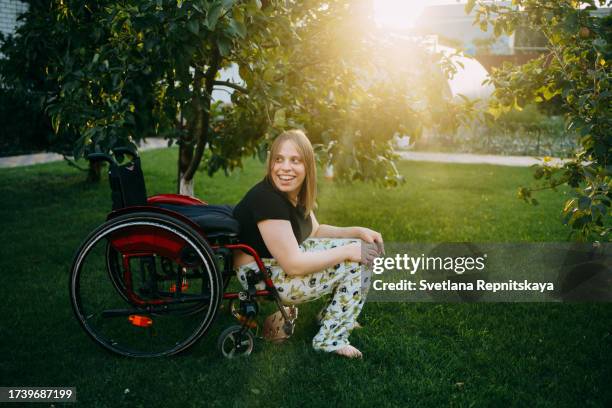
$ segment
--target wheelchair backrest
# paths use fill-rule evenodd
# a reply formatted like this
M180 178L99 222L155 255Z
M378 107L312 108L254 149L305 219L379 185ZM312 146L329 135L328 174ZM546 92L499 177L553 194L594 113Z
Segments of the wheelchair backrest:
M112 209L117 210L125 207L146 205L147 201L147 196L143 173L141 167L139 157L134 156L131 161L122 164L114 163L110 163L109 176L109 180L112 193Z
M109 180L111 189L112 203L112 209L116 210L127 207L134 206L141 206L147 204L147 197L144 179L137 150L129 147L117 147L112 149L112 155L100 152L91 153L87 155L87 159L93 162L98 161L105 161L109 163ZM123 162L126 156L132 158L128 161ZM119 161L115 160L116 157Z

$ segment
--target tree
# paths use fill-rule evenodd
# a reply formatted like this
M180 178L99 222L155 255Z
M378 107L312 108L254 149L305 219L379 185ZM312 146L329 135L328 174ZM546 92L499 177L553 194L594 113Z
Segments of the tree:
M201 162L209 174L240 167L243 156L255 154L265 157L267 143L287 127L303 127L342 180L370 180L390 185L402 182L393 162L391 139L395 132L417 135L424 125L456 127L455 104L443 95L447 73L455 69L447 57L430 52L417 42L401 40L405 53L398 56L396 49L399 40L376 32L371 16L371 1L331 0L286 1L232 0L87 2L64 0L60 2L48 2L43 16L29 15L28 19L45 21L18 32L20 39L36 36L41 42L50 35L48 60L43 64L50 89L44 90L46 108L57 134L73 136L74 156L79 157L91 150L104 150L152 136L162 136L180 145L179 170L180 192L193 195L193 178ZM218 87L233 91L231 104L212 103L211 92ZM232 83L219 80L219 72L237 66L243 83Z
M29 143L67 156L72 155L78 157L80 149L74 147L79 139L78 126L60 126L60 118L52 118L46 111L63 92L61 88L66 76L71 73L76 77L83 78L84 72L80 67L90 60L102 35L99 27L94 27L91 17L91 10L104 6L104 2L98 2L94 5L82 5L68 10L62 3L40 0L27 1L28 9L19 19L21 24L16 28L16 35L0 39L0 85L6 93L21 101L26 101L31 115L28 121L18 125L29 129L36 123L29 135L34 140ZM96 182L100 178L99 165L91 164L88 177ZM67 13L81 24L64 24ZM14 138L14 134L6 134L7 139ZM71 55L68 50L79 50ZM68 83L69 86L75 87L75 83ZM70 92L70 87L65 90Z
M475 10L475 19L485 30L490 23L496 35L511 34L520 25L544 34L549 52L521 66L507 64L492 73L490 81L496 88L489 112L495 117L512 108L520 108L531 102L542 103L556 96L561 99L561 108L565 116L567 130L579 135L580 149L572 159L559 166L544 164L535 166L534 177L539 181L535 186L519 188L519 197L528 202L538 204L532 194L539 190L567 185L572 188L573 196L566 201L563 209L564 221L581 240L590 239L609 240L612 226L610 211L612 200L612 99L611 63L612 57L612 21L610 17L598 18L593 15L599 5L605 5L605 0L513 0L511 5L471 0L466 6L466 11Z

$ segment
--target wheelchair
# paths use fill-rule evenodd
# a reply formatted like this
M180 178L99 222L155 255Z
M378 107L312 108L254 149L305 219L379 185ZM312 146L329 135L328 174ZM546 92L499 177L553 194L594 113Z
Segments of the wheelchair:
M274 301L284 319L283 329L288 337L293 334L294 319L282 305L280 298L261 259L253 248L239 242L239 224L232 216L232 207L227 205L211 205L192 197L173 194L164 194L147 197L138 151L125 147L112 149L112 154L94 153L88 156L88 160L108 162L112 201L112 209L105 222L90 233L75 254L71 268L69 288L72 307L78 321L87 334L98 344L111 352L128 357L155 357L175 355L191 347L208 332L220 311L222 301L230 301L229 309L238 322L222 332L217 343L218 350L227 358L247 356L253 352L260 298ZM233 275L233 250L241 250L253 256L259 268L247 274L246 290L227 292L228 286Z

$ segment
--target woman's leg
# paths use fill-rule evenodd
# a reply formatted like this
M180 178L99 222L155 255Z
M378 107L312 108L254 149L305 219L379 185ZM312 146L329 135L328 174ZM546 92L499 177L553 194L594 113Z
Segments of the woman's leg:
M336 265L320 272L298 277L288 277L280 268L272 266L272 279L283 300L288 303L301 303L317 299L327 294L332 294L332 299L323 310L320 330L312 341L314 349L331 352L341 349L349 345L348 338L354 326L365 301L365 297L369 283L369 277L362 277L362 267L359 263L347 261ZM319 251L360 241L352 239L309 239L301 245L303 251Z
M346 261L322 271L298 277L291 277L284 273L275 259L261 259L270 271L272 280L284 304L298 304L318 299L328 294L332 294L332 300L323 308L320 330L313 339L313 347L317 350L330 352L342 349L350 345L348 338L355 325L357 316L361 312L370 283L371 276L364 274L365 270L359 263ZM304 241L300 247L301 251L316 252L361 241L353 239L338 239L315 238ZM256 263L252 263L241 267L236 271L240 282L246 289L246 275L249 270L257 271Z

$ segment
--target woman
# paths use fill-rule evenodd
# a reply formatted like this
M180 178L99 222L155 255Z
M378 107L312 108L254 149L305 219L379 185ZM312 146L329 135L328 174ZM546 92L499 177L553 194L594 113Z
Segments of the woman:
M294 304L317 299L329 293L333 294L332 300L323 311L320 330L313 340L313 347L317 350L336 353L349 358L361 358L363 354L349 343L348 337L352 329L359 326L356 320L363 306L365 295L362 291L361 265L362 259L361 241L382 245L382 238L379 233L363 227L351 227L343 228L319 224L313 212L316 198L316 167L312 144L301 130L289 130L278 136L271 147L265 179L251 189L234 209L234 217L239 221L241 228L240 240L255 249L271 272L271 278L278 291L282 301L287 304ZM241 251L235 251L234 260L237 274L242 284L246 285L246 275L249 270L257 270L253 257ZM364 276L365 289L369 283Z

